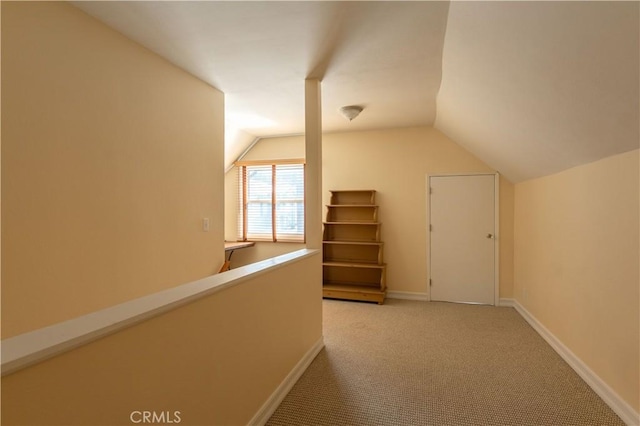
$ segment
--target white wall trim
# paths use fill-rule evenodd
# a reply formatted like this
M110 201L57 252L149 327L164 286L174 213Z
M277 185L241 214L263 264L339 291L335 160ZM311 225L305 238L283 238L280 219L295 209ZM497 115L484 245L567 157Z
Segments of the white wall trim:
M517 311L543 338L576 372L611 408L627 425L632 426L640 425L640 413L637 412L612 389L578 357L516 300L514 300L513 305Z
M16 336L2 340L1 347L2 362L1 366L2 376L12 373L24 368L108 335L222 290L226 289L273 270L320 253L319 249L303 249L245 266L135 299L85 315Z
M497 171L494 176L494 254L494 305L499 307L500 299L500 289L499 291L500 283L500 247L501 242L500 221L500 176Z
M428 295L427 293L415 292L393 291L387 291L386 297L390 299L416 300L421 301L429 301Z
M324 347L323 337L320 338L307 352L294 367L249 422L248 425L253 426L262 426L266 424L269 419L295 384L306 370L318 354Z
M503 307L515 307L515 303L516 303L515 299L509 298L500 298L499 301L498 306Z

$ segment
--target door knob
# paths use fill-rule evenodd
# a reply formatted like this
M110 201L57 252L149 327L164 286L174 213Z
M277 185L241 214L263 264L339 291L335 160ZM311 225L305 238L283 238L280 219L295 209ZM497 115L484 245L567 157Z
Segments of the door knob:
M491 239L495 238L494 237L493 234L489 233L488 233L486 237L486 238Z

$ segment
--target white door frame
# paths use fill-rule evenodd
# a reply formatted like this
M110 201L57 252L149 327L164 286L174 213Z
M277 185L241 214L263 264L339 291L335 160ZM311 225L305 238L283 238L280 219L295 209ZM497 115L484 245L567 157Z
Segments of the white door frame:
M427 245L426 249L428 274L427 273L426 292L428 301L431 301L431 288L430 284L431 280L431 238L430 225L431 221L430 200L430 183L431 177L471 176L494 175L494 210L495 214L494 229L495 233L494 256L494 306L498 306L500 298L499 295L499 284L500 280L499 267L499 254L500 238L499 215L499 173L495 172L487 173L448 173L426 174L426 188L425 193L426 197L426 217Z

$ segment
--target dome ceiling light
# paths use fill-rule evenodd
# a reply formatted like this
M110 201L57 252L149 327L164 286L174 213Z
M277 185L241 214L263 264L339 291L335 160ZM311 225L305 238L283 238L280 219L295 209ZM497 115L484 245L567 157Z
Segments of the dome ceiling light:
M350 121L351 121L355 118L363 111L363 107L355 105L351 105L353 106L345 106L340 108L339 110L342 115Z

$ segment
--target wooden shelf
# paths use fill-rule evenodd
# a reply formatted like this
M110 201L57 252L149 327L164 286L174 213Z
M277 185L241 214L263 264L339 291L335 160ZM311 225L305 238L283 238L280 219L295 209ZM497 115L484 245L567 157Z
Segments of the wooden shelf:
M327 283L323 285L323 297L327 298L344 299L361 301L374 302L381 304L383 303L386 296L386 292L373 288L365 288L359 285L331 284Z
M378 210L378 206L372 205L364 205L350 204L348 205L327 205L327 222L334 223L349 222L372 223L377 222Z
M366 222L324 222L324 231L323 240L328 241L341 241L364 242L378 242L380 239L380 223Z
M345 191L331 191L331 204L327 205L327 217L324 223L323 248L323 297L374 302L382 304L386 295L386 266L383 262L383 243L380 239L380 229L381 225L378 221L378 206L374 204L376 191L372 190L349 190Z
M382 264L375 263L359 262L351 262L331 261L321 263L323 266L327 266L347 268L357 268L380 269L385 269L386 265Z
M354 220L355 221L346 221L342 220L344 221L328 221L323 223L326 225L347 225L351 226L353 225L372 226L378 226L381 224L377 222L366 222Z
M372 242L364 241L342 241L326 240L322 242L329 245L352 245L373 246L382 246L384 243L381 241L370 241Z
M356 204L361 205L375 205L375 198L376 190L331 190L331 205L352 205Z
M375 208L379 207L379 206L372 204L330 204L326 206L328 207L347 208L351 207L356 208Z
M351 264L337 265L333 262L327 265L323 264L323 276L324 282L350 284L357 285L374 286L380 290L386 290L386 265L367 265L377 267L365 267L364 264Z
M323 241L323 259L327 262L355 263L378 264L383 264L382 252L383 243L379 242L327 241Z

